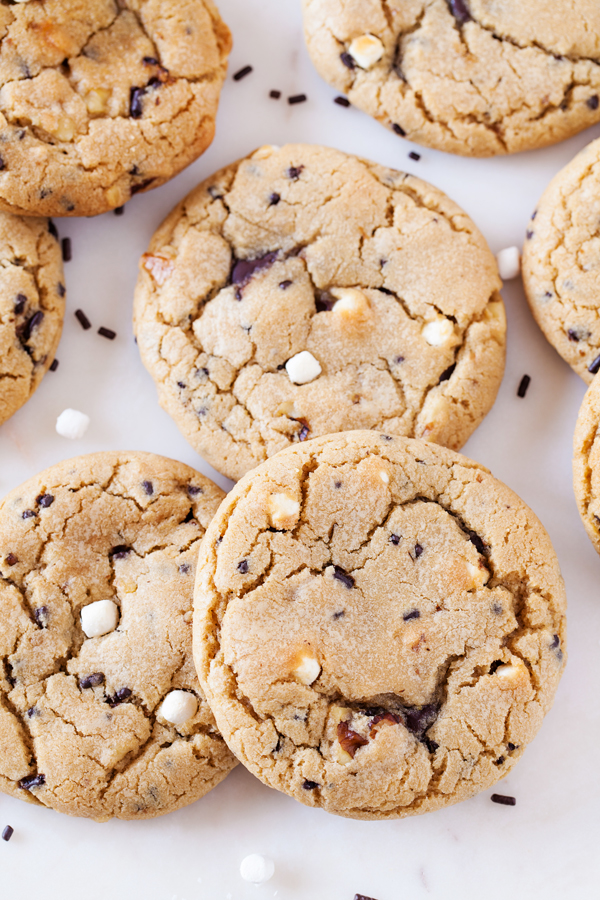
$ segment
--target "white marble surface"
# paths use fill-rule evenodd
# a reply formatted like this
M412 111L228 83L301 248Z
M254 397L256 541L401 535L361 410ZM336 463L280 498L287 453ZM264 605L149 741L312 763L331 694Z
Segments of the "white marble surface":
M600 895L599 817L600 673L600 563L580 523L571 488L571 439L584 386L548 345L532 320L518 280L503 290L510 320L507 371L495 408L465 448L466 453L486 465L529 503L547 527L559 556L569 595L569 663L555 703L539 735L500 789L517 797L515 809L491 804L489 791L456 807L422 817L389 823L359 823L313 811L263 786L240 767L203 801L174 814L150 822L97 824L61 816L0 795L0 830L9 823L16 831L10 843L0 842L0 897L4 900L107 900L267 900L352 900L356 891L379 900L434 898L473 900L596 898ZM216 140L205 156L167 186L131 201L121 219L109 214L93 220L58 221L61 235L72 237L74 260L67 264L68 310L56 374L49 373L34 398L0 429L0 494L43 468L75 454L107 449L144 449L172 456L212 474L156 403L154 386L141 364L132 338L131 303L138 258L163 216L199 179L263 143L302 141L332 145L417 174L446 191L471 214L495 251L522 241L528 218L550 177L600 131L598 127L554 148L497 160L467 160L412 146L358 112L332 104L334 94L313 71L303 44L298 0L220 0L221 12L235 34L230 73L250 63L255 71L237 84L228 78L219 115ZM241 881L240 860L253 851L273 857L277 869L271 882L258 888ZM72 442L54 433L55 418L67 406L89 413L92 422L83 440ZM526 399L517 399L515 391L524 372L533 378ZM84 333L72 314L80 306L95 326ZM112 344L95 334L101 324L119 333ZM290 108L284 98L303 91L309 102ZM282 101L267 98L272 88L283 91ZM407 159L412 148L423 154L419 163Z

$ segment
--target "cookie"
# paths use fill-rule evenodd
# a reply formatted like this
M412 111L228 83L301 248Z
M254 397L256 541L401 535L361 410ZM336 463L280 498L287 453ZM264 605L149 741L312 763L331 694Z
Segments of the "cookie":
M358 107L398 134L423 145L462 155L484 157L543 147L565 139L600 120L600 6L596 0L574 0L568 4L536 0L469 0L303 0L305 33L310 55L321 76Z
M506 776L534 736L550 706L564 666L565 592L556 557L546 532L526 504L481 466L440 446L368 431L326 436L282 452L246 476L225 499L208 530L200 552L194 606L194 654L198 673L224 738L237 756L259 779L306 804L353 818L384 819L431 811L468 798Z
M598 553L600 553L600 437L599 433L600 419L600 381L595 377L584 398L578 415L574 437L573 480L575 495L580 515L589 537Z
M462 210L437 189L416 178L334 150L316 146L292 145L264 148L212 176L192 192L165 220L142 259L135 300L134 324L142 360L157 384L159 401L195 449L217 469L235 480L283 448L323 434L351 429L384 428L391 433L428 439L458 449L482 420L494 401L503 374L506 326L496 262L480 232Z
M44 219L19 217L0 212L0 425L22 406L36 390L54 358L61 334L65 307L65 290L61 250L53 224Z
M66 461L47 470L7 495L0 508L0 791L66 813L100 820L149 818L177 809L202 797L228 774L235 762L219 734L195 674L192 657L192 596L198 546L208 524L224 495L211 481L183 464L147 453L103 452Z
M600 242L597 225L600 215L600 139L589 145L555 176L545 191L528 227L523 254L523 279L528 300L534 316L547 339L569 365L590 385L600 366Z
M0 0L0 209L31 215L92 216L123 205L134 194L163 184L203 153L212 141L219 96L232 39L212 0L34 0L18 4Z

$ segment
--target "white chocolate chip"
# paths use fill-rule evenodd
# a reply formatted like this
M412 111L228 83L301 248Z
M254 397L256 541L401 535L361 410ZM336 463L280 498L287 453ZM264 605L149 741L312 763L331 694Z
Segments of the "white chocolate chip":
M497 683L501 690L514 690L523 685L528 681L527 671L523 663L519 662L515 663L511 663L499 666L494 673L498 681Z
M518 247L514 246L502 250L497 254L496 258L500 276L503 281L514 279L520 274L520 253Z
M381 470L379 473L379 477L380 477L384 484L389 484L390 479L388 474L385 470Z
M276 528L291 528L296 523L300 510L300 503L292 497L284 493L273 493L269 499L269 510L272 526Z
M88 638L98 637L108 633L114 631L117 626L119 618L119 607L111 600L100 600L92 603L82 608L81 613L81 625L84 632Z
M289 418L298 418L299 414L295 406L294 402L290 400L291 401L285 401L277 408L276 415L279 416L285 416Z
M111 95L111 91L104 88L98 88L90 91L85 98L85 102L88 112L92 115L100 115L106 113L108 108L108 101Z
M285 366L287 372L291 382L297 384L303 384L311 382L317 378L321 373L322 369L320 365L313 355L308 351L302 351L289 359Z
M371 310L367 297L360 290L349 288L337 289L330 290L331 295L337 300L331 311L348 321L355 321L364 320L369 314Z
M195 716L198 709L198 701L195 695L187 691L179 690L172 690L164 699L157 713L169 722L176 725L181 725Z
M311 655L305 654L301 658L299 663L293 671L292 674L305 685L310 686L319 676L321 671L321 667L315 657Z
M454 327L451 321L443 317L439 317L435 320L428 323L423 327L422 332L423 337L431 346L440 347L450 342L454 335Z
M381 58L384 52L384 47L382 43L378 38L371 34L366 34L354 39L349 46L348 51L357 64L362 68L367 70L373 67Z
M270 880L274 873L275 868L274 863L271 859L262 856L258 854L251 854L243 859L240 868L241 877L246 881L256 884L262 884Z
M85 414L74 409L68 408L59 415L56 422L56 430L59 435L74 440L81 439L84 435L90 423L90 418Z
M477 588L481 587L489 580L490 574L488 570L485 566L476 566L469 562L466 562L467 568L473 587Z

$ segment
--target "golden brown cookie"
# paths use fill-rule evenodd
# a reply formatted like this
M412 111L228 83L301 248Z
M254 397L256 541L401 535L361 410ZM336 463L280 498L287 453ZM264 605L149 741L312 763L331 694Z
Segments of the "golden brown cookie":
M65 290L61 250L54 227L47 219L27 218L0 212L0 425L27 401L37 388L54 359L62 329L65 306Z
M203 796L226 776L236 762L220 736L197 679L192 660L192 597L198 545L224 493L205 477L180 463L147 453L106 452L80 457L55 465L10 493L0 506L0 791L59 811L100 820L149 818L180 808Z
M329 432L382 427L391 433L419 437L459 449L493 405L504 369L506 323L496 263L481 233L461 209L437 189L415 177L325 147L290 144L282 148L266 147L210 177L173 210L155 235L141 263L135 301L134 324L142 360L156 382L160 402L195 449L218 470L235 479L285 447Z
M589 537L598 553L600 553L600 437L598 433L600 424L600 381L595 377L585 396L579 412L574 437L573 481L575 495L580 515Z
M306 39L311 58L323 78L348 97L351 102L399 135L424 145L458 154L483 157L526 150L556 143L600 120L600 4L595 0L572 0L568 4L543 0L303 0Z
M349 817L372 819L392 818L434 810L458 802L494 784L512 769L549 710L564 666L565 592L556 557L546 532L532 511L510 490L479 465L440 446L368 431L323 437L283 451L244 477L221 504L201 546L195 592L194 653L198 673L224 738L238 758L261 780L307 804Z
M590 385L600 366L600 238L598 232L600 217L600 139L590 144L554 177L544 193L528 227L523 253L523 279L530 306L535 318L548 340L571 367Z
M32 215L90 216L121 206L135 193L161 185L198 157L212 141L219 96L232 39L212 0L34 0L18 4L0 0L0 209Z

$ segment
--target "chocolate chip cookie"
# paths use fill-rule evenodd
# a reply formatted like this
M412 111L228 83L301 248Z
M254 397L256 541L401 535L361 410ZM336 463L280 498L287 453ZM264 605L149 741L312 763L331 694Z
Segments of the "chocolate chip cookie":
M574 490L580 515L589 537L598 553L600 553L600 437L599 433L600 419L600 382L596 376L588 389L579 412L574 437L574 453L573 468Z
M530 306L535 318L548 340L572 368L589 384L600 369L600 237L598 231L600 216L600 139L589 145L555 176L544 193L528 227L523 254L523 279Z
M398 134L423 145L458 154L482 157L516 152L553 144L600 120L600 6L596 0L573 0L567 4L536 0L367 0L349 3L338 0L303 0L306 39L311 57L321 76L358 107Z
M212 141L219 96L232 39L212 0L34 0L17 4L0 0L0 209L32 215L90 216L121 206L134 194L161 185L198 157Z
M430 811L463 800L490 786L509 772L537 731L550 706L564 666L565 594L556 556L541 523L516 495L477 464L440 446L368 431L323 437L283 451L246 476L225 499L208 530L200 552L195 592L194 653L198 673L224 738L240 760L260 779L306 804L352 818L392 818Z
M211 482L183 464L147 453L106 452L68 460L42 473L7 495L0 508L0 791L62 812L101 820L149 818L180 808L203 796L227 775L236 763L219 734L195 674L192 657L192 597L198 545L224 493Z
M280 148L268 146L212 176L191 193L165 220L142 259L135 300L134 325L143 362L156 381L160 402L195 449L217 469L235 480L282 448L329 432L381 427L394 434L420 437L459 449L491 408L503 374L506 324L496 263L481 233L463 211L437 189L416 178L334 150L316 146L290 145Z
M61 334L65 305L65 291L61 251L54 225L46 219L20 217L0 212L0 425L22 406L36 390L54 358Z

